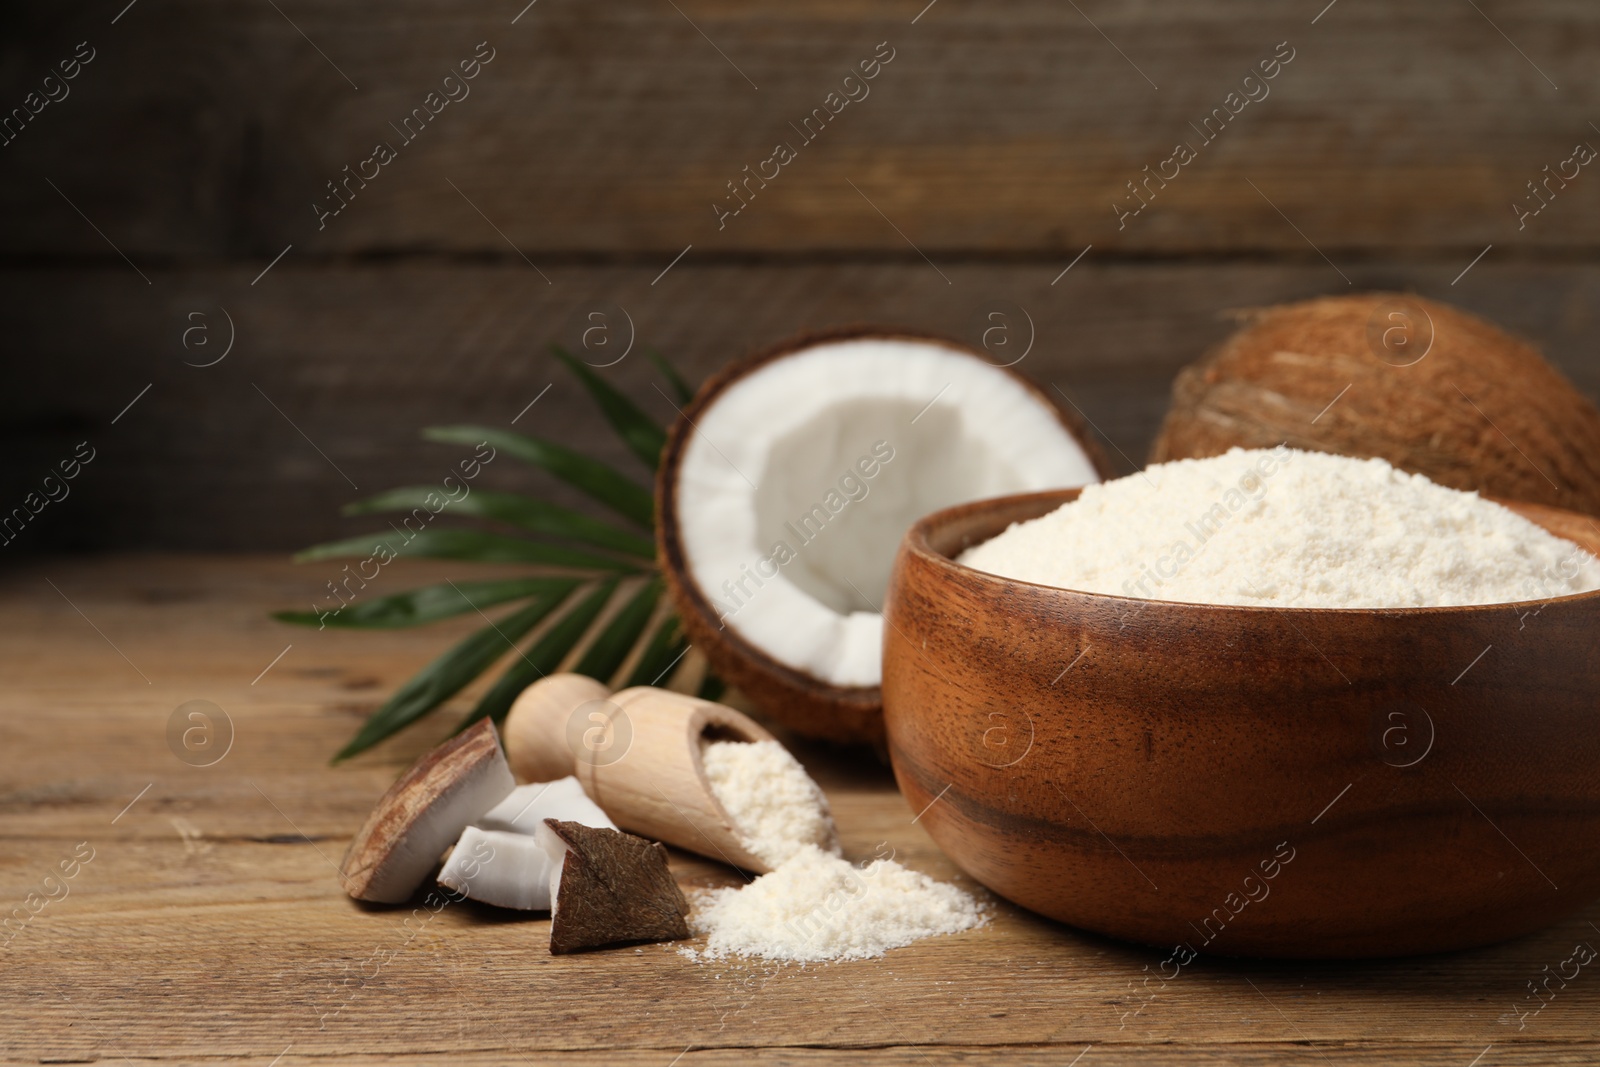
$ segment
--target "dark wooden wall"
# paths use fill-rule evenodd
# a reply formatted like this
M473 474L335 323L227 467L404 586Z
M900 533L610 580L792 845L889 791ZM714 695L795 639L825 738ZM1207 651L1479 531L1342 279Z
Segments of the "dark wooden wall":
M636 336L634 352L605 372L665 418L672 413L641 350L657 347L697 379L738 353L801 329L864 321L937 329L976 342L995 311L1035 342L1021 369L1068 391L1129 468L1144 457L1174 372L1227 330L1224 310L1358 287L1402 287L1461 304L1534 339L1588 392L1600 392L1594 339L1600 282L1600 168L1586 167L1521 227L1511 205L1584 140L1600 147L1600 7L1582 0L1456 0L1400 5L1377 0L1084 0L1060 2L616 0L397 0L382 4L297 0L101 0L12 11L0 50L0 108L18 107L85 40L95 56L0 152L1 511L12 507L85 438L98 456L8 552L31 547L287 548L358 528L335 510L362 493L440 475L456 451L418 441L421 427L458 420L505 424L554 382L517 426L629 462L545 345L578 343L593 311L608 315L615 347ZM1113 201L1133 207L1124 183L1167 157L1262 59L1294 57L1145 209L1120 229ZM893 60L807 145L791 130L864 60L893 51ZM392 130L464 59L494 55L409 145ZM720 229L713 206L782 139L797 157ZM397 156L321 228L313 204L385 139ZM508 462L493 471L499 485L542 487Z

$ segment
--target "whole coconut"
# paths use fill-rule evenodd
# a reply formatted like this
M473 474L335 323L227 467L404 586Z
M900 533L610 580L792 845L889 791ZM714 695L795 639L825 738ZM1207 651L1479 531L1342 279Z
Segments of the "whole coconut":
M1231 447L1271 447L1283 443L1298 448L1382 459L1447 486L1498 497L1542 503L1600 515L1600 412L1529 344L1464 311L1410 294L1371 293L1318 299L1245 312L1242 328L1176 377L1172 406L1151 452L1151 462L1219 455Z

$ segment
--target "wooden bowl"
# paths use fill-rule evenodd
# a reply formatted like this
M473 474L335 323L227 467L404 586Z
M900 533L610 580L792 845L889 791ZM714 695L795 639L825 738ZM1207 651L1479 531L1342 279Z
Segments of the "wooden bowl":
M1181 966L1187 952L1280 957L1372 957L1459 949L1527 933L1569 915L1600 894L1600 592L1514 605L1382 610L1282 609L1147 601L1058 589L990 575L953 562L962 550L1077 497L1075 489L981 501L935 513L912 527L900 549L888 594L883 693L890 755L901 790L934 840L973 877L1026 909L1107 935L1175 949L1167 964ZM1600 522L1545 506L1507 505L1592 552L1600 552Z

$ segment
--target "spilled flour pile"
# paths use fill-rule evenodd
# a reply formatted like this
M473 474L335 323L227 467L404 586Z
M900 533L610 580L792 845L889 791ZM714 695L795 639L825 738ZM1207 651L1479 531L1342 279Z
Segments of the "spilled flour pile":
M1060 588L1149 599L1197 603L1315 608L1387 608L1509 603L1600 589L1600 564L1593 555L1494 502L1395 469L1385 461L1280 449L1230 451L1222 456L1154 465L1142 473L1085 488L1079 498L1038 519L1020 523L960 556L960 563L989 573Z
M712 792L730 816L746 849L773 869L745 886L700 892L694 896L691 928L708 939L704 950L683 949L681 954L700 961L742 956L781 961L816 962L872 958L925 937L960 932L984 922L979 906L967 893L883 858L859 868L841 858L827 799L793 755L777 741L744 742L718 741L703 745L702 760Z
M956 933L982 925L986 921L979 905L969 894L884 858L860 868L808 844L772 872L744 886L698 893L690 920L691 930L708 938L703 951L681 950L684 955L703 960L745 956L782 961L813 962L868 959L926 937Z
M729 814L746 849L770 867L777 867L808 844L834 854L838 851L834 825L825 796L790 752L778 741L741 742L719 741L707 743L702 750L703 765L714 796Z

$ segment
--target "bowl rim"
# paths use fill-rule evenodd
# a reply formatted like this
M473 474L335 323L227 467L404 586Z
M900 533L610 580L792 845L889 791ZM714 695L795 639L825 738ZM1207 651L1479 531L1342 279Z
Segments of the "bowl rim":
M1282 614L1291 613L1302 616L1443 615L1477 613L1534 605L1600 603L1600 589L1566 595L1528 600L1458 605L1377 607L1324 607L1222 604L1134 597L1055 586L998 575L966 565L932 547L931 535L936 528L973 516L1028 502L1051 503L1055 505L1039 513L1038 518L1077 498L1086 485L983 498L947 507L921 517L907 530L902 548L952 576L977 581L997 589L1022 587L1051 595L1067 594L1112 603L1223 612ZM1550 529L1528 512L1571 516L1595 526L1600 519L1563 508L1478 494L1480 498L1501 505L1554 535L1575 544L1593 558L1600 559L1600 533L1590 546Z

